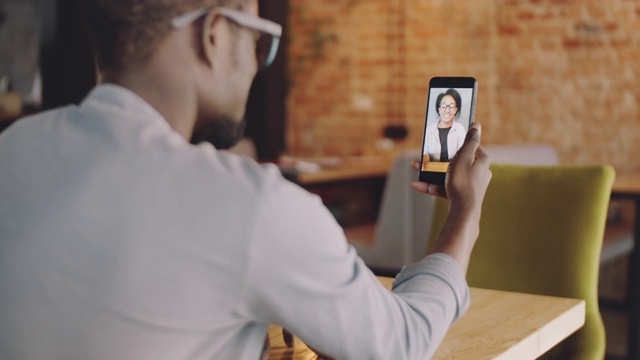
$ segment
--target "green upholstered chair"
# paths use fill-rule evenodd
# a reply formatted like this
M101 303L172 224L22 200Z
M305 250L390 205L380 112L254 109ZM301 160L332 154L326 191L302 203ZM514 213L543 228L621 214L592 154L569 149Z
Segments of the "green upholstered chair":
M502 290L582 299L586 301L586 324L578 331L546 354L545 358L568 359L603 359L605 350L605 332L598 305L598 286L599 260L611 188L615 175L614 170L609 166L532 166L491 164L493 176L483 204L479 237L471 257L467 278L470 286ZM447 214L447 202L439 199L436 205L429 245L438 234Z

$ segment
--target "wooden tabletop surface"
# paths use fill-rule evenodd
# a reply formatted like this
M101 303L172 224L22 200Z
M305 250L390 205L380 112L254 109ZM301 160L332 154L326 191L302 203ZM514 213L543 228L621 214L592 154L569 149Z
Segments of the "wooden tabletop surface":
M630 173L618 175L616 177L612 189L612 193L619 194L640 195L640 171L635 173Z
M302 185L310 185L340 181L374 177L385 177L388 173L394 158L391 156L355 156L342 158L340 163L334 166L322 167L322 169L316 172L301 172L295 176L295 181Z

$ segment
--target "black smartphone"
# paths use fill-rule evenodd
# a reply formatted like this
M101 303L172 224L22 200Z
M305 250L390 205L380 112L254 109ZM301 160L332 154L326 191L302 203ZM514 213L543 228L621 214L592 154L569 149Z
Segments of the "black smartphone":
M472 77L433 77L429 83L422 150L421 167L418 180L434 184L444 184L447 170L450 161L463 144L466 134L474 119L477 85L476 79Z

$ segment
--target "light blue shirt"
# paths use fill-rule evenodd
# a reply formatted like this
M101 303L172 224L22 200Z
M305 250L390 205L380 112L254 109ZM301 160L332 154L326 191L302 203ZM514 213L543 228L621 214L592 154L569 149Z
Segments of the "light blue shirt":
M405 268L398 276L392 293L382 287L345 239L343 231L319 199L284 179L275 166L261 166L250 159L214 149L210 144L190 145L147 103L127 89L109 84L96 87L80 106L70 106L22 119L0 135L0 355L0 359L259 359L269 323L282 324L313 347L341 359L426 359L433 353L451 324L468 308L469 294L462 270L452 258L438 253Z

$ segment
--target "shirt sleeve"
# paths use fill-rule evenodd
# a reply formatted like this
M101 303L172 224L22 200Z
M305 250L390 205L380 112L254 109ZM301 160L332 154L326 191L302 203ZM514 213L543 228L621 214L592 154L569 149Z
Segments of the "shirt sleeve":
M409 359L427 358L432 355L450 326L469 306L469 294L463 272L455 260L444 254L435 254L404 268L398 276L391 291L385 289L357 255L355 249L347 243L343 231L317 196L312 195L289 183L282 183L267 190L257 206L255 225L249 245L249 260L243 280L243 289L237 312L251 321L279 324L293 332L309 345L327 354L342 359Z

